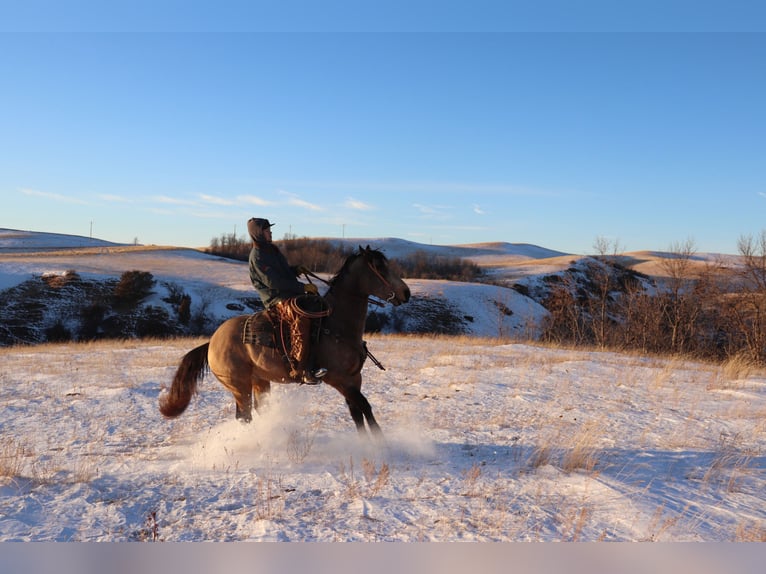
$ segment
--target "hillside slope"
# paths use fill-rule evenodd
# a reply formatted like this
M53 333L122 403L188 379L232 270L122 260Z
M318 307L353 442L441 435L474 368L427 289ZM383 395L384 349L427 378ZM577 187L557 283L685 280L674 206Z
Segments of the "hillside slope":
M45 341L44 332L59 323L70 332L78 333L82 320L77 311L63 304L60 297L50 297L44 293L49 283L61 283L66 281L51 281L52 277L64 277L74 271L83 282L115 281L126 271L138 270L151 273L157 282L153 294L143 302L143 306L163 309L171 321L178 310L169 301L174 293L182 292L191 296L191 313L197 324L205 323L204 332L210 332L226 318L259 309L259 303L250 283L246 263L213 256L196 250L160 247L105 245L101 242L68 236L20 234L0 229L0 288L9 298L24 288L25 298L31 293L41 294L36 304L42 314L37 335L27 342ZM538 323L547 312L538 303L511 289L494 285L422 280L408 280L413 296L411 303L396 309L370 309L381 331L412 333L432 332L490 337L535 337ZM500 251L527 260L533 252L549 254L548 250L532 246L514 247L509 244L494 244L489 247L440 247L438 253L453 256L459 253L481 256ZM383 239L364 242L382 250L391 258L430 247L395 239ZM5 305L6 322L29 321L24 317L6 315L14 309ZM86 290L71 296L81 299L91 296Z

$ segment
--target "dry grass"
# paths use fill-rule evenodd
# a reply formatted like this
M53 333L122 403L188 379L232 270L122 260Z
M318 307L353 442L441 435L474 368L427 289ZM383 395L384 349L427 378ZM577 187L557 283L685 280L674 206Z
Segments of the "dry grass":
M98 475L97 462L95 457L80 456L68 456L62 451L40 455L27 443L13 437L5 437L0 442L0 478L15 479L25 477L40 485L59 483L87 483L91 481Z
M753 472L752 465L756 453L751 452L742 445L742 437L738 434L730 435L721 434L718 449L709 468L705 473L702 479L703 484L709 487L716 487L721 488L727 493L735 493L740 491L740 486L743 479Z
M766 542L766 526L763 521L746 520L737 525L733 541L736 542Z
M600 459L600 450L597 446L599 439L603 434L602 426L598 422L586 423L569 441L570 446L565 452L561 461L561 469L566 473L582 470L589 473L593 473Z
M338 479L346 487L346 496L353 498L369 498L377 495L390 483L391 475L391 469L387 463L383 463L379 466L372 460L365 458L362 461L362 478L357 477L353 457L349 457L347 467L342 461L339 465Z
M655 542L662 541L664 536L671 530L679 524L683 517L683 513L679 514L672 514L668 515L664 506L659 506L656 509L650 521L645 535L640 541L650 541Z
M295 464L299 464L304 462L310 453L313 447L319 425L315 423L307 427L295 428L289 432L286 446L288 459Z
M284 510L284 499L283 495L284 489L281 484L281 481L270 476L256 478L255 490L256 494L254 508L256 517L261 520L274 520L280 517Z
M762 377L766 376L766 370L755 362L750 357L743 353L730 358L723 362L716 370L717 377L708 385L708 390L724 390L731 389L735 390L747 387L747 380L753 377Z
M0 478L13 478L21 476L27 464L27 459L32 456L31 449L21 441L13 437L5 437L0 440Z

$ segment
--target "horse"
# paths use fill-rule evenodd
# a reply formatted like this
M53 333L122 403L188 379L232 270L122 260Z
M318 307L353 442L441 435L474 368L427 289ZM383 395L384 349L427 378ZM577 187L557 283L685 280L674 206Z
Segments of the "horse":
M329 288L322 298L332 312L322 321L319 339L312 341L317 365L328 369L321 382L335 388L345 399L358 434L366 435L365 420L372 435L382 435L370 404L361 391L362 378L361 371L368 354L363 337L370 296L397 306L410 300L410 289L402 279L391 270L388 260L380 250L361 247L348 256L340 270L328 283ZM159 410L166 418L175 418L184 412L208 369L233 394L236 405L236 419L246 423L252 421L252 410L257 410L271 389L271 382L291 382L287 364L279 350L268 345L243 343L243 328L250 315L241 315L229 319L222 323L207 342L188 352L181 360L169 390L160 395Z

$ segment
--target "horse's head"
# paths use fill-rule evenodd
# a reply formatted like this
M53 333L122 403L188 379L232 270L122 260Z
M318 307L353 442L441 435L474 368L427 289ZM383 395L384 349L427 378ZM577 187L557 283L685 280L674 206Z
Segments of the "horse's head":
M366 269L363 268L365 288L368 294L388 302L395 306L405 303L410 300L410 290L406 283L395 273L391 270L388 260L383 253L368 246L363 249L360 245L357 257L357 262L364 262Z

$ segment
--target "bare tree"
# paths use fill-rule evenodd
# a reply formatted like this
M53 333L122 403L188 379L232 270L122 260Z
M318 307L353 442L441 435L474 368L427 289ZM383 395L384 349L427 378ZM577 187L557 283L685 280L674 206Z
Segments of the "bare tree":
M701 309L699 302L694 295L695 279L693 269L693 260L696 253L696 248L694 240L690 238L682 242L674 242L670 247L668 256L661 261L660 265L665 274L664 285L667 291L658 297L662 310L663 321L667 326L670 335L669 350L673 352L689 352L696 329L697 320Z
M744 278L748 287L752 290L762 292L766 292L766 230L762 230L759 236L755 238L750 235L740 237L738 241L738 250L743 259L744 267Z
M738 248L743 261L741 276L741 284L738 295L733 298L737 305L729 306L736 328L743 339L746 350L752 360L758 362L764 362L766 358L766 229L755 238L751 236L741 236L738 242Z
M597 256L604 259L610 256L615 258L623 253L624 249L620 243L619 239L611 240L603 236L597 236L594 241L593 246L594 251Z
M592 331L598 345L603 348L607 346L610 337L609 328L612 321L610 314L610 309L612 301L612 294L617 288L613 267L621 250L619 240L610 240L600 235L594 241L594 248L598 254L596 263L591 266L592 278L594 285L595 298L589 301L590 312L592 323Z

